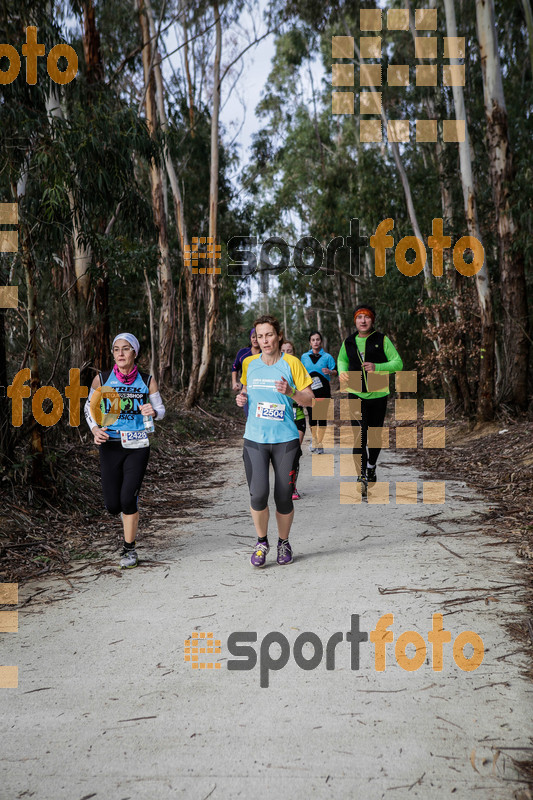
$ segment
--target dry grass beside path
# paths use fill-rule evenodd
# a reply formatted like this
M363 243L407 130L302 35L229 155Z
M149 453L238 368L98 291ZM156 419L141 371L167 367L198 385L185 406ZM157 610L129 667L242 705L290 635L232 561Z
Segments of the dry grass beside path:
M531 651L533 644L533 422L524 418L478 425L473 428L466 423L457 421L446 424L446 448L432 450L419 448L416 453L404 451L405 457L418 468L432 475L438 474L442 479L461 480L487 497L489 508L479 519L485 533L496 538L495 544L510 543L516 546L517 556L523 560L524 583L527 592L528 618L521 623L514 622L507 625L510 636ZM512 759L533 786L533 758L525 760ZM533 681L533 661L527 673Z
M100 483L98 452L88 431L83 430L83 443L69 443L55 450L53 470L57 480L49 488L36 488L26 484L15 484L3 481L0 495L0 582L24 582L34 578L53 574L67 576L89 565L114 571L118 569L115 550L122 541L120 520L111 518L103 506ZM190 513L198 507L198 500L187 491L201 481L211 485L210 476L215 464L208 456L213 447L221 446L242 429L244 419L236 406L227 399L218 398L206 400L189 412L183 408L183 399L179 394L166 391L167 416L161 425L153 442L150 461L142 491L142 527L146 528L156 513L160 522Z
M525 566L533 589L533 422L525 419L520 419L513 421L493 422L470 429L467 424L460 422L446 423L446 447L442 449L418 449L416 455L416 463L418 467L433 474L438 473L442 479L464 480L468 485L486 495L490 507L481 520L489 533L495 530L517 546L517 555L526 560Z

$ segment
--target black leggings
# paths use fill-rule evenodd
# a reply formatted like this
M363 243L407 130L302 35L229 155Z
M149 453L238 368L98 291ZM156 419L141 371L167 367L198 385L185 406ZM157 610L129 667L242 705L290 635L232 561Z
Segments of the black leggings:
M253 510L261 511L267 508L269 492L269 465L272 461L275 476L274 491L274 498L277 511L282 514L290 514L293 509L292 497L295 455L300 446L299 438L281 443L257 443L244 438L243 457L250 494L250 503Z
M362 469L366 471L367 463L376 464L381 448L368 448L368 459L367 456L367 436L369 427L382 427L385 418L387 405L388 395L383 397L371 399L361 399L361 420L351 420L351 425L361 427L361 448L353 448L353 455L357 454L361 455ZM353 399L354 394L348 394L349 398Z
M300 459L302 456L301 444L296 452L295 457L293 468L293 486L295 489L299 471ZM301 418L303 419L296 420L297 429L305 434L306 430L306 422L305 418Z
M122 512L128 516L137 513L137 502L138 496L149 459L150 447L135 449L129 449L123 448L120 441L108 441L99 446L100 456L101 479L105 506L110 513L115 515Z
M323 384L321 388L313 391L315 398L318 399L331 398L331 389L329 381L323 376L321 376L314 372L310 374L314 379L317 375L321 378ZM327 420L317 420L313 419L311 406L307 406L308 415L310 427L316 427L314 426L327 427Z
M312 416L312 408L313 407L309 406L307 408L309 420L310 427L318 426L321 427L326 427L328 423L327 424L327 420L314 420Z

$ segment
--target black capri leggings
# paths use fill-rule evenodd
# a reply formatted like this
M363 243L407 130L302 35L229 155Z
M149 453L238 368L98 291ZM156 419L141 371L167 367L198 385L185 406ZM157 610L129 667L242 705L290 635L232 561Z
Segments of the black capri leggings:
M331 398L331 389L329 381L323 376L318 375L318 373L311 373L311 377L319 376L322 381L322 388L313 391L314 395L316 399ZM328 424L326 420L317 420L313 419L311 406L307 406L307 409L310 427L316 427L314 426L324 427Z
M353 448L353 455L360 454L362 459L362 469L366 471L367 463L375 464L382 448L368 448L368 460L367 457L367 436L369 427L382 427L385 418L387 407L388 395L379 398L367 399L361 399L361 420L351 420L351 425L361 427L361 448ZM353 395L348 394L348 397L353 397Z
M292 497L295 455L300 446L299 438L281 443L258 443L244 438L243 457L250 494L250 503L253 510L260 511L264 510L268 504L269 488L269 466L272 461L275 476L274 491L274 498L277 511L282 514L290 514L293 509Z
M135 449L129 449L123 448L120 442L108 440L99 447L100 453L100 463L102 487L105 506L110 513L115 515L122 512L127 515L135 514L138 509L137 502L138 496L149 459L150 447Z

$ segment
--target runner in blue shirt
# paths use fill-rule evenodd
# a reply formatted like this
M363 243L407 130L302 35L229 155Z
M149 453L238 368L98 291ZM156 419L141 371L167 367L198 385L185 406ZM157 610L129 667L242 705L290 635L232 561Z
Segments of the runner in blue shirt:
M336 368L335 359L330 354L325 352L322 347L323 338L320 332L315 331L310 334L309 341L312 349L302 355L301 361L313 380L311 387L316 398L331 398L331 393L330 381L332 376L336 374ZM327 424L327 420L313 420L312 408L308 407L308 414L312 437L309 447L311 452L323 454L324 450L322 444Z
M121 568L131 568L137 566L138 560L135 543L139 520L138 497L149 458L150 450L148 434L154 431L153 419L162 420L165 410L155 378L139 370L135 362L140 348L139 342L133 334L124 331L113 339L112 352L115 362L113 369L99 374L94 378L85 407L85 416L99 450L102 488L106 509L113 515L121 515L124 534L124 541L120 561ZM113 414L113 401L101 392L103 385L111 388L120 402L120 409ZM99 407L103 414L99 424L95 418Z
M300 405L310 406L314 398L310 387L312 380L299 360L295 357L281 352L282 335L278 319L266 314L254 323L261 354L245 358L241 379L243 389L236 399L238 405L242 408L248 399L249 411L244 436L243 458L250 495L251 514L257 532L258 540L251 558L252 567L263 567L269 548L267 533L268 529L269 464L273 465L275 478L274 495L278 533L277 563L283 565L292 563L293 557L288 538L294 515L292 492L295 454L299 446L299 435L293 412L293 400Z

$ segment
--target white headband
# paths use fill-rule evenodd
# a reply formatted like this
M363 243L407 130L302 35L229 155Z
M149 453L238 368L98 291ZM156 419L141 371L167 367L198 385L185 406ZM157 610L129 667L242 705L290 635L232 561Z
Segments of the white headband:
M119 333L114 339L112 344L112 348L114 347L115 343L118 339L123 339L127 341L133 348L135 352L135 356L137 357L140 349L140 345L138 340L133 334L129 333Z

